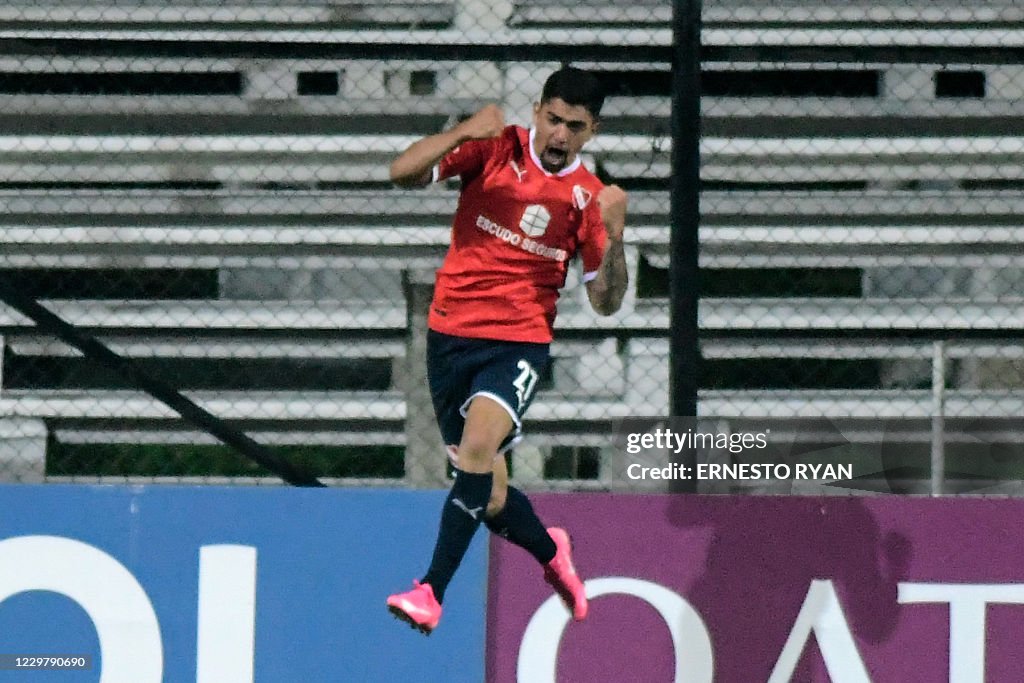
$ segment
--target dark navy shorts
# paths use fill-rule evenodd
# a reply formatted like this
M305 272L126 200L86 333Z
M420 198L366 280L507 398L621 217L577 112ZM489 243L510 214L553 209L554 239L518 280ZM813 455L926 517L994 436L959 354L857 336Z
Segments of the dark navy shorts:
M484 395L496 401L506 409L514 423L514 427L499 449L499 453L506 451L521 439L522 418L534 397L540 376L546 371L549 360L549 345L544 343L514 342L459 337L428 330L427 345L427 361L428 379L435 413L444 442L454 463L455 455L453 450L461 441L468 405L475 396Z

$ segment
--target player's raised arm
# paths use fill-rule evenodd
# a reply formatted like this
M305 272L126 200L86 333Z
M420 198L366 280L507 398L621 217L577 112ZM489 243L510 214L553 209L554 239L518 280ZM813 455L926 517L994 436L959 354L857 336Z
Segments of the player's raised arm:
M627 204L627 193L617 186L611 185L605 187L599 194L597 199L601 214L607 233L605 249L596 277L587 283L588 298L595 311L601 315L610 315L619 310L628 284L628 274L626 266L623 243L623 237Z
M431 180L432 169L448 152L469 140L486 139L498 136L506 125L502 109L496 105L492 104L485 107L449 130L426 137L414 143L393 161L390 168L390 179L396 184L402 187L420 187L429 184Z

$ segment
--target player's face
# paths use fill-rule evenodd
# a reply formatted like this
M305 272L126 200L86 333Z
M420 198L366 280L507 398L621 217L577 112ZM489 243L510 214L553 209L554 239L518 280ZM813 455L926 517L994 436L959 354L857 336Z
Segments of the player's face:
M534 105L534 124L536 131L534 142L534 149L544 169L550 173L557 173L573 162L585 143L591 139L597 130L597 123L587 109L581 105L570 105L556 97L546 102Z

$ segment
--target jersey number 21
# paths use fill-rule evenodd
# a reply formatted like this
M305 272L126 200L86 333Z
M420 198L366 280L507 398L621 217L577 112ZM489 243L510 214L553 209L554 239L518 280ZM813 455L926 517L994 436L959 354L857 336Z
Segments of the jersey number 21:
M536 386L538 379L538 374L526 360L519 360L517 366L521 371L517 378L513 381L513 385L516 389L516 393L518 402L518 410L522 410L524 406L529 400Z

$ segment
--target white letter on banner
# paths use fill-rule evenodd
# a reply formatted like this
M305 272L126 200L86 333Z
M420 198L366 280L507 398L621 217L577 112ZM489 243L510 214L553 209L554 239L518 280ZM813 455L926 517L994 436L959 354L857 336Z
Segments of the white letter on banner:
M197 643L197 683L251 683L254 678L254 641L255 625L256 549L250 546L234 545L210 545L200 547Z
M623 577L608 577L585 581L587 596L591 599L610 594L630 595L641 599L653 606L668 626L672 638L675 662L674 683L711 683L713 676L713 652L710 636L700 615L686 600L673 591L653 582ZM556 683L557 660L560 641L571 616L557 596L552 596L539 607L528 624L520 646L517 667L517 680L521 683Z
M870 683L870 679L851 633L842 608L831 581L827 580L813 580L792 629L767 683L786 683L790 681L808 638L813 631L832 683Z
M898 602L902 604L925 603L948 603L950 607L950 639L949 650L950 670L949 683L983 683L985 665L986 606L991 603L1024 604L1024 584L958 584L926 583L900 583L898 587Z
M163 675L163 655L159 624L148 596L133 575L113 557L86 543L62 537L40 535L16 537L0 541L0 601L22 592L36 590L56 592L73 600L88 614L96 629L102 662L101 683L160 683Z

